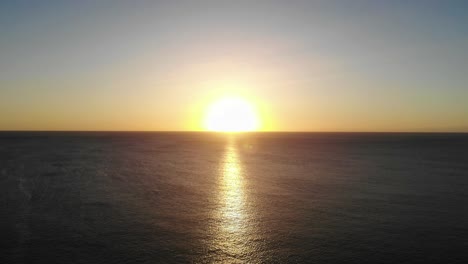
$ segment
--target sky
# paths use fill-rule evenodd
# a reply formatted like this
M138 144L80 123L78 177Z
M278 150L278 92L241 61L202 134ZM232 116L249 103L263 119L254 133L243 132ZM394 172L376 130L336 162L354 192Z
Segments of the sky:
M243 97L255 105L261 117L262 131L377 131L468 132L468 1L382 1L378 0L360 1L222 1L0 1L0 130L156 130L171 131L200 130L206 106L225 94Z

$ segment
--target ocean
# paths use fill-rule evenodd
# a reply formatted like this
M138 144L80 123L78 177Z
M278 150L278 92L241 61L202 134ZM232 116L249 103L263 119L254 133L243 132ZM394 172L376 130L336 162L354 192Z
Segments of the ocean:
M351 263L468 263L468 134L419 133L247 133L239 134L172 132L0 132L0 263L61 263Z

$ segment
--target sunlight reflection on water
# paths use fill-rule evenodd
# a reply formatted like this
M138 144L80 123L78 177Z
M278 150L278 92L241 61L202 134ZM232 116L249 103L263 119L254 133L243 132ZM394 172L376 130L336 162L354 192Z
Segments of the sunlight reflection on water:
M222 165L219 186L220 193L219 200L220 204L219 211L219 224L217 238L218 249L222 250L229 258L233 258L238 260L243 259L249 254L248 237L248 213L246 207L247 195L246 197L245 186L241 164L237 147L234 139L230 139L227 146Z

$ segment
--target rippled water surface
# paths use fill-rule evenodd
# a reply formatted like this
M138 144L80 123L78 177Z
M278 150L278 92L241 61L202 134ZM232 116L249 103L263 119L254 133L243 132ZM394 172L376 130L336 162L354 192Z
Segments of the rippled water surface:
M468 135L461 134L256 133L232 135L208 133L65 133L1 132L0 140L0 263L277 263L468 263Z

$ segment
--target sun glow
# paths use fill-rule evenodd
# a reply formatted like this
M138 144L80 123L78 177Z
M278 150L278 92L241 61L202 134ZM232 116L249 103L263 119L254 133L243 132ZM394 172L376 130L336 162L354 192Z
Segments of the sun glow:
M232 97L228 97L215 102L208 109L205 119L205 129L212 131L233 132L254 131L259 128L259 120L255 109L252 104L242 98Z

